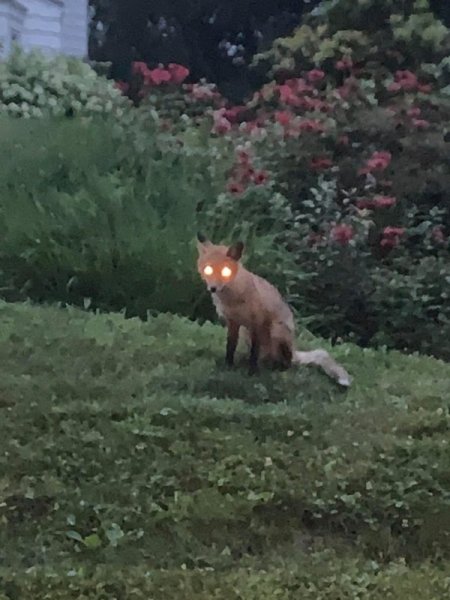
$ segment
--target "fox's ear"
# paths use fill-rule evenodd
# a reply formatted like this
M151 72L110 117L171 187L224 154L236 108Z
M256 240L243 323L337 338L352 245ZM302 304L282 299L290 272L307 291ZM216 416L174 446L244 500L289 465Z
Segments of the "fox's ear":
M239 241L229 247L227 252L227 256L232 259L236 261L239 261L243 253L244 247L244 246L243 242Z
M197 234L197 247L199 254L200 254L205 251L206 247L210 245L211 243L207 240L206 236L199 232Z

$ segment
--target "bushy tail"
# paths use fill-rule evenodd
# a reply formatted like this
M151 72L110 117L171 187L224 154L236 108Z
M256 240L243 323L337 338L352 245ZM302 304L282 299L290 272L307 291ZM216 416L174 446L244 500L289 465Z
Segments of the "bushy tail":
M332 358L328 352L322 349L315 350L306 352L294 351L292 363L302 365L313 365L321 367L325 373L338 382L341 386L349 387L351 383L351 377L343 367Z

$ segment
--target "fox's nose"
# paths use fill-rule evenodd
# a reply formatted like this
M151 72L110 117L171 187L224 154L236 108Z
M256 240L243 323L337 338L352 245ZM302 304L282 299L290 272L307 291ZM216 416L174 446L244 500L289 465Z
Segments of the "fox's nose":
M209 289L211 293L215 293L217 290L216 286L211 286Z

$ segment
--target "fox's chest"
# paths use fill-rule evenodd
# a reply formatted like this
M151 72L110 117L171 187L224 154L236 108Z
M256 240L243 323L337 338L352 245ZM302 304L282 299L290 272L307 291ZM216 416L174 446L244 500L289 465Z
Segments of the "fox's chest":
M251 326L255 318L255 311L252 311L250 305L244 298L236 297L221 293L223 294L213 294L212 299L219 318L227 320L232 320L245 327Z

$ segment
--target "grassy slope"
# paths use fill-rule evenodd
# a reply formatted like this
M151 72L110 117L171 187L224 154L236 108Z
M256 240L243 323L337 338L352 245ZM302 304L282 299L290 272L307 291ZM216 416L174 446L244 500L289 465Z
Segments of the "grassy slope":
M450 365L429 358L340 347L333 351L355 377L355 385L345 393L316 370L305 369L281 373L264 373L249 380L243 367L229 373L222 368L224 337L222 329L163 315L145 324L116 315L98 316L73 311L0 303L0 560L0 598L90 598L289 599L388 598L433 599L450 595L450 548L447 535L450 516L449 439Z

